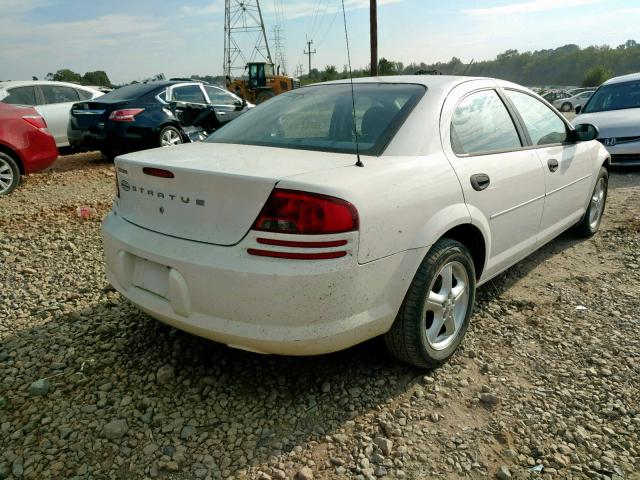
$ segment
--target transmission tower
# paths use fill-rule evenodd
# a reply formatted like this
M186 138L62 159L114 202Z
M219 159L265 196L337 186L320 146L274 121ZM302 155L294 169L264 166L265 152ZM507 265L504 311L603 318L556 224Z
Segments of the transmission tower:
M284 44L285 42L285 38L282 29L281 25L277 25L272 28L273 36L272 44L273 44L275 51L276 64L280 66L281 74L286 75L287 73L287 62L285 48Z
M223 69L225 76L233 77L234 72L242 75L248 62L262 60L273 63L267 39L259 0L225 0L225 32Z

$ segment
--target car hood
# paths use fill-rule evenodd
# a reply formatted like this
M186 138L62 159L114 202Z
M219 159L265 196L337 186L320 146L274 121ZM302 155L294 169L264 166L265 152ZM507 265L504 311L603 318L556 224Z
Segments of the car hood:
M600 132L599 138L619 137L636 136L640 135L640 108L626 109L582 114L575 117L572 122L574 126L580 124L591 124L597 127Z

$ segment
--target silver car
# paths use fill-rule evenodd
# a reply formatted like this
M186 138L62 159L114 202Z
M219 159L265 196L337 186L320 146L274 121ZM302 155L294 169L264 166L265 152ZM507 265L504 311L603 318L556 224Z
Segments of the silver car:
M587 90L570 97L558 99L553 101L553 106L560 110L564 112L568 112L573 110L578 107L582 107L589 99L593 94L595 90Z
M34 106L46 121L50 132L54 137L58 147L68 146L67 129L71 106L75 103L82 100L91 100L104 94L103 92L91 87L82 86L70 83L49 81L9 81L0 83L0 103Z
M611 155L611 165L640 166L640 72L611 79L603 84L593 95L583 109L577 108L578 117L574 120L574 124L590 123L599 129L598 140L605 146Z

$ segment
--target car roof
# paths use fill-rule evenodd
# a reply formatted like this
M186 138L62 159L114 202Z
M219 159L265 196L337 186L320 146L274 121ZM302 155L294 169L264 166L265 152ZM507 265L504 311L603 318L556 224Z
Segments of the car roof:
M615 77L603 83L603 85L606 85L626 82L631 81L635 81L640 80L640 73L633 73L631 74Z
M411 84L417 84L426 86L430 90L443 92L447 92L461 84L474 81L491 81L496 83L499 87L508 87L527 88L508 81L485 77L456 76L446 75L402 75L398 76L368 77L353 79L354 84L363 83ZM321 83L322 85L333 84L342 84L349 83L350 79L344 79L340 80Z
M64 82L41 80L24 80L22 81L4 81L0 82L0 89L9 88L20 86L47 85L57 85L66 86L99 92L94 87L86 86L68 82Z

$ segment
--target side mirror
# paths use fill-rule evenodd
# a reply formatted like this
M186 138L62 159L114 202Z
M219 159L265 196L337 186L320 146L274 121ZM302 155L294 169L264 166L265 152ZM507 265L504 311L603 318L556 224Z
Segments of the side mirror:
M576 115L579 115L582 110L582 106L579 105L575 107L575 111Z
M593 125L589 124L580 124L575 127L575 141L582 142L589 141L597 139L599 135L599 131L597 127Z

